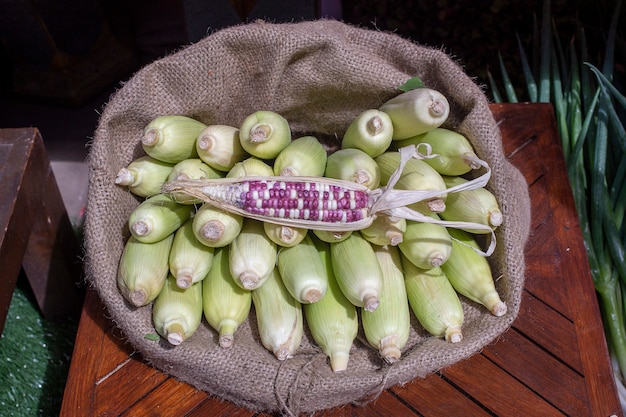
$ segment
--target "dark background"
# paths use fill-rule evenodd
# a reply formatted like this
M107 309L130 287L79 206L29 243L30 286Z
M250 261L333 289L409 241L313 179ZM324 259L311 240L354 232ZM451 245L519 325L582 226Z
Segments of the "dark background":
M292 0L285 2L265 0L0 0L0 127L40 126L44 140L51 144L69 134L86 141L96 127L97 114L112 93L140 67L221 28L260 18L277 22L295 21L329 17L371 29L391 31L422 44L443 49L462 65L468 75L484 86L488 97L487 68L499 77L498 51L502 53L507 68L517 86L522 84L516 34L520 37L528 53L532 51L533 25L541 19L543 0L419 0L411 1L389 0ZM574 36L579 26L585 28L592 63L600 63L604 49L603 38L613 11L615 0L552 0L551 11L561 42L566 45ZM624 77L624 42L620 35L615 72ZM620 21L625 23L623 6Z

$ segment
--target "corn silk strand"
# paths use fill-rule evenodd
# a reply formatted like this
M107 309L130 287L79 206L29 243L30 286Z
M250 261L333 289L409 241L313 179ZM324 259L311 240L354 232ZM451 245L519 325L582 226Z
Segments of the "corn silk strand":
M401 156L400 163L385 186L372 190L354 182L323 177L287 176L249 177L209 179L175 180L166 182L161 191L176 198L176 194L180 193L191 196L225 211L257 220L281 225L319 230L340 231L360 230L368 227L379 214L421 222L433 223L448 227L466 229L481 229L492 235L487 250L471 248L484 256L490 256L495 250L496 240L494 231L487 225L471 222L441 220L423 214L406 206L426 200L443 196L449 193L486 187L491 175L491 170L486 161L475 158L474 162L485 169L484 173L462 184L442 190L401 190L393 188L399 179L407 162L412 158L421 159L437 157L428 144L406 146L398 150ZM291 192L292 196L301 191L331 194L338 189L339 194L352 197L352 203L343 210L336 210L329 205L318 209L291 208L291 216L288 208L262 208L258 198L258 194L269 193L268 184L275 188L270 191L287 195ZM258 206L252 206L246 198L254 198ZM319 189L309 189L312 185L322 184ZM257 191L251 187L265 187ZM298 215L292 216L295 211Z

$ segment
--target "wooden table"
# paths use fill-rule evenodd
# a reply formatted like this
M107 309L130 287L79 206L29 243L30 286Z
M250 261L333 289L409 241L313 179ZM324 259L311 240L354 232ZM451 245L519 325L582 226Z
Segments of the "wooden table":
M317 413L316 416L409 416L413 415L442 416L462 415L467 416L622 416L610 365L601 320L556 129L551 106L546 104L506 104L492 106L496 119L500 121L507 156L523 173L528 183L532 202L532 230L526 249L527 273L521 311L512 328L477 355L424 378L388 389L375 401L362 408L351 406ZM61 416L148 416L268 416L212 397L172 378L146 364L126 343L107 316L96 294L89 292L84 306L62 406Z
M3 329L10 302L20 273L24 271L42 314L49 319L59 319L68 316L79 317L82 303L82 292L79 288L81 273L80 248L69 219L40 134L37 128L0 129L0 334Z

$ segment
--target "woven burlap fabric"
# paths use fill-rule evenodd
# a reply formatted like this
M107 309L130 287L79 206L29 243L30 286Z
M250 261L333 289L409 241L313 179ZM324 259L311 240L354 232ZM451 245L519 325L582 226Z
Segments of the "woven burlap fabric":
M523 248L528 234L530 214L527 186L521 174L504 159L499 131L482 91L449 56L440 50L427 48L393 34L359 28L330 20L289 24L253 23L225 29L142 68L117 91L104 108L90 151L89 193L85 229L87 278L107 306L109 315L134 347L154 366L208 393L255 410L297 414L375 398L383 388L413 380L461 360L479 351L509 328L518 312L524 278ZM218 347L216 333L204 322L193 337L175 348L165 342L148 340L144 336L155 332L151 320L151 307L133 308L123 299L116 285L117 266L128 234L127 219L140 200L113 182L118 171L143 153L139 142L144 126L156 116L181 113L209 124L239 125L244 117L258 110L273 110L285 116L295 134L314 132L325 137L341 137L349 122L364 109L375 108L399 92L397 88L412 76L419 76L427 86L443 92L451 102L451 115L445 126L465 134L494 171L488 188L496 193L504 213L504 223L497 232L497 251L491 258L498 289L510 310L504 317L495 318L482 307L463 299L466 316L463 342L454 345L426 335L415 321L402 359L392 366L384 365L373 350L357 339L347 372L332 374L325 357L306 334L296 357L280 363L259 342L254 313L236 334L236 343L229 350Z

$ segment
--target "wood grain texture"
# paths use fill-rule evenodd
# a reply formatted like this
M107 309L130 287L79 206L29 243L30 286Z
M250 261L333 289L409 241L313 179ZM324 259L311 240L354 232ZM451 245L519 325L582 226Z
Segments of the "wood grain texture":
M81 280L80 248L69 219L39 131L35 128L0 129L0 265L2 290L0 294L0 334L3 328L11 299L20 271L24 271L40 310L47 319L77 318L80 314L83 294L79 287Z
M506 155L522 172L529 186L533 216L529 241L525 253L527 265L526 283L519 315L512 328L478 354L424 378L387 389L376 399L364 405L354 404L315 413L316 417L371 416L511 416L623 416L616 393L598 307L554 122L552 106L545 104L505 104L491 106L495 117L500 123ZM61 416L149 415L267 417L272 415L241 408L180 383L145 364L110 323L95 293L89 291L84 307L61 412Z

